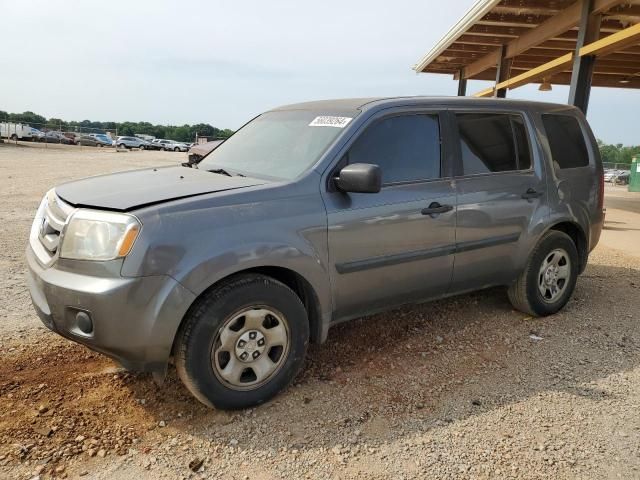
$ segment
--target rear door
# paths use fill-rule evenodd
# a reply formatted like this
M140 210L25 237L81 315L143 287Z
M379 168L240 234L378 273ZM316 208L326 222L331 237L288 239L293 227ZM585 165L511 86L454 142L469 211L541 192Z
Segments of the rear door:
M441 131L442 116L436 110L385 113L368 123L353 142L334 171L349 163L370 163L379 165L382 172L383 187L378 194L344 193L329 189L324 195L328 216L328 237L335 316L337 320L349 318L396 305L442 295L448 290L452 273L455 236L455 190L442 164ZM443 207L441 213L428 213L437 206Z
M457 137L457 175L456 179L457 205L456 254L452 285L452 290L457 292L508 283L516 276L522 263L529 253L531 233L541 229L548 214L546 207L546 189L543 163L532 147L531 124L526 116L517 112L489 111L452 111L453 130Z
M589 251L596 245L599 239L603 222L603 207L604 183L602 165L596 141L583 115L575 109L556 111L542 114L541 118L552 164L549 177L549 201L552 206L551 221L570 219L577 222L585 233ZM586 262L585 257L581 261Z

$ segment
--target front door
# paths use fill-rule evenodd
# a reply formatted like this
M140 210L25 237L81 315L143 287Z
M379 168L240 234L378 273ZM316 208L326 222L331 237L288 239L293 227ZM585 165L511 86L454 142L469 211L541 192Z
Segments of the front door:
M455 242L455 190L450 178L442 178L441 156L440 114L433 112L405 112L398 114L388 114L371 121L350 146L340 165L355 163L377 164L381 168L383 185L381 192L374 194L358 194L329 191L324 194L328 215L328 234L330 270L335 306L335 320L341 320L380 310L391 306L442 295L447 291L451 280Z

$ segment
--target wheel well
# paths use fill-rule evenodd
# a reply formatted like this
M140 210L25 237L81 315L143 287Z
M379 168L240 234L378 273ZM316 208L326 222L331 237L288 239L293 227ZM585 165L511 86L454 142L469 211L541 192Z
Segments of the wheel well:
M588 249L586 237L580 226L572 222L563 222L554 225L549 229L552 230L561 231L569 236L573 241L578 252L580 263L579 273L582 273L586 267L588 259Z
M266 266L254 268L236 273L258 273L275 279L283 283L293 290L298 296L306 309L309 320L310 336L311 343L320 343L321 333L321 317L319 300L315 291L311 285L306 279L296 272L287 268Z
M264 275L270 277L283 283L293 290L302 302L307 312L309 321L310 339L311 343L320 343L322 327L320 307L319 300L315 291L309 282L303 277L294 271L286 268L280 267L267 266L248 269L236 272L216 282L200 294L193 303L195 304L199 298L207 292L236 275L246 273L255 273ZM175 345L175 338L172 350Z

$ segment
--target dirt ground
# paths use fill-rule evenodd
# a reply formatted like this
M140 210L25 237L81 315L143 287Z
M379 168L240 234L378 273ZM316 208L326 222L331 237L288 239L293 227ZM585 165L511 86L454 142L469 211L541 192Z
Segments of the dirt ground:
M207 410L189 395L172 370L164 387L157 387L148 375L125 373L107 358L60 338L43 328L32 309L25 283L24 251L33 214L42 195L52 186L68 179L132 168L179 163L187 156L171 152L115 152L111 150L0 146L0 220L4 230L0 242L0 479L52 478L143 479L173 478L286 479L309 478L397 479L428 478L640 478L640 255L632 255L619 248L640 248L640 215L608 209L607 226L569 305L562 313L543 319L529 318L511 308L503 288L490 290L365 318L332 329L326 344L312 347L305 369L293 386L268 405L236 413Z

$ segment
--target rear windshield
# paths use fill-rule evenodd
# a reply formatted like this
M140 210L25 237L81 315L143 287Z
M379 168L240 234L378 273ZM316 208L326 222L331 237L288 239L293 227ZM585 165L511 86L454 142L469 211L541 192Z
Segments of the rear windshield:
M296 178L313 165L355 116L355 112L339 113L340 114L303 110L268 112L259 116L243 127L202 160L198 168L208 170L223 169L232 173L238 173L251 176L290 180Z
M583 132L577 119L573 116L558 114L543 114L542 118L549 143L553 162L561 169L584 167L589 166L589 156Z

